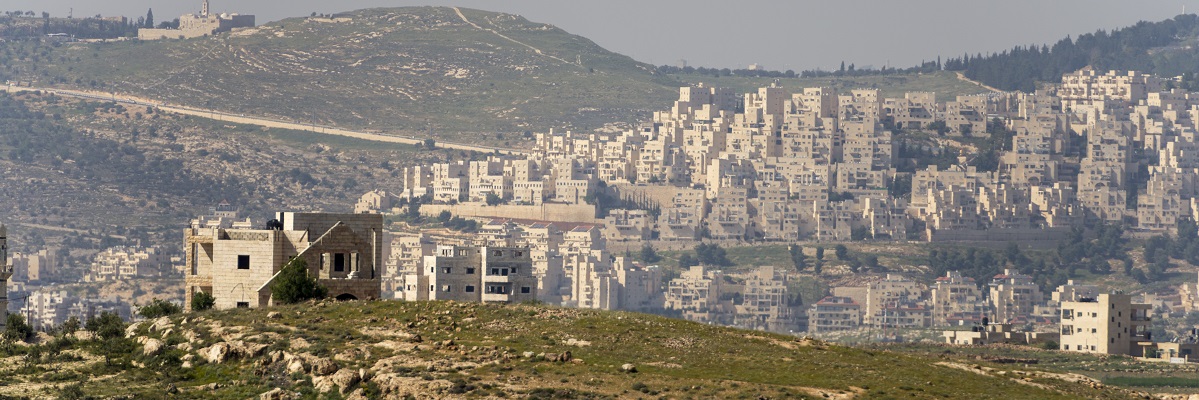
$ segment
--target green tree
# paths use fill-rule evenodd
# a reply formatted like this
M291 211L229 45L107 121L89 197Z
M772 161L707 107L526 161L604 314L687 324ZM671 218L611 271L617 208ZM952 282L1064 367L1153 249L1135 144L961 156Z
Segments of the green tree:
M874 255L869 255L864 259L863 264L868 268L872 270L877 270L880 266L878 261L878 257Z
M215 304L215 297L208 293L203 291L197 291L192 295L191 311L202 311L212 309Z
M273 299L279 304L292 304L310 299L319 299L325 297L327 293L327 289L320 285L315 277L309 276L306 262L301 258L295 258L283 266L271 287Z
M848 249L843 244L839 244L834 247L835 255L838 260L846 261L848 257Z
M153 299L150 304L143 306L138 309L138 314L144 318L153 319L165 316L181 313L183 308L173 303L159 299Z
M796 244L792 244L794 245L789 246L789 250L791 258L793 264L797 271L802 271L807 268L806 264L806 260L803 251L803 246Z
M702 243L696 247L695 250L697 258L701 264L715 266L725 267L735 265L727 257L726 251L717 244L706 244Z
M436 141L431 138L423 140L423 147L429 150L433 150L436 149Z
M495 206L503 203L503 198L491 192L487 192L485 201L487 205L491 206Z
M817 246L816 249L815 256L818 261L823 261L824 259L824 251L825 249L821 246Z
M699 264L697 260L689 253L684 253L679 256L678 261L678 267L681 269L686 269Z
M8 314L6 321L6 328L3 333L3 337L6 342L21 341L25 341L29 339L33 336L33 329L28 325L20 314Z
M102 312L99 316L89 319L86 324L86 330L94 333L97 338L106 340L109 339L119 338L123 336L126 325L123 319L115 313L109 312Z
M144 22L144 27L147 28L153 28L154 26L154 18L153 14L152 9L148 9L147 15Z
M640 260L647 263L655 263L661 260L661 257L657 254L655 250L649 243L645 243L642 248L639 255Z
M63 335L71 335L78 331L81 326L80 320L76 316L72 316L64 322L61 328Z

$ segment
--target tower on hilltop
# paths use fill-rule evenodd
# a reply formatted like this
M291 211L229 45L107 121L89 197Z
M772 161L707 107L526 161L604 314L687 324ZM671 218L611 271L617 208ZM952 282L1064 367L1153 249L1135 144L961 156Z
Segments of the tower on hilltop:
M202 5L201 13L200 15L204 17L208 16L209 14L209 1L207 0L203 0Z

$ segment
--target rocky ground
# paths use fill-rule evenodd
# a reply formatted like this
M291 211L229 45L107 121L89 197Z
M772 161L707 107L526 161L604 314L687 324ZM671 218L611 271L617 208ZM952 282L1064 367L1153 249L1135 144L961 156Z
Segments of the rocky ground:
M954 356L915 357L885 350L842 347L810 339L723 328L633 313L579 310L527 305L504 306L439 302L317 302L269 309L194 313L55 337L43 335L35 345L11 344L0 347L0 395L20 397L86 396L128 398L171 396L182 398L540 398L847 398L870 397L969 398L1153 398L1147 394L1110 387L1088 377Z

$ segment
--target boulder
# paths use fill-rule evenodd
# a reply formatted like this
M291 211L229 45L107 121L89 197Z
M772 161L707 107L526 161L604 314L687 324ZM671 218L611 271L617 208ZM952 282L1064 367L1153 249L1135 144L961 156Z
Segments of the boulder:
M280 388L276 388L267 392L260 394L259 399L262 400L288 400L292 398L292 394Z
M302 360L295 358L288 362L287 367L287 371L289 374L300 373L306 372L306 367Z
M160 353L165 345L161 340L150 338L143 343L143 354L146 356L154 356Z
M164 316L156 319L154 321L149 328L149 332L159 332L168 329L171 325L169 318Z
M337 387L340 394L344 395L350 392L360 381L358 372L346 369L336 371L333 375L314 377L313 382L314 386L322 393L326 393L332 391L333 387Z
M279 312L273 311L272 312L268 312L267 317L267 318L272 319L277 319L281 318L281 314Z
M220 342L201 350L201 355L210 363L222 363L228 359L232 353L230 345L225 342Z
M338 371L339 369L338 365L331 360L324 358L312 358L309 362L311 366L311 373L316 376L323 376L332 374Z
M125 338L133 338L137 333L141 325L140 321L139 323L132 323L126 327L125 332Z
M626 363L621 366L621 370L626 373L634 373L638 372L636 367L635 365L630 363Z

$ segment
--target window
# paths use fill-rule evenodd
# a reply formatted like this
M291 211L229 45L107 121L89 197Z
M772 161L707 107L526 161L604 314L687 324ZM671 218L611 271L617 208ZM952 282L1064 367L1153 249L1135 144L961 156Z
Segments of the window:
M335 253L333 256L333 269L337 272L341 272L345 270L345 254L341 253Z
M467 267L469 268L466 268L466 274L475 274L475 268L471 267Z
M452 290L452 289L451 285L442 285L441 290L443 292L451 292Z
M434 285L430 285L429 288L429 292L433 292L434 290Z
M494 256L502 256L502 251L500 250L494 250L492 254Z
M451 267L442 267L442 273L446 274L450 274L451 272Z
M515 254L516 257L520 257L523 256L523 251L516 251Z
M475 291L475 287L472 285L469 285L465 286L465 292L470 293L476 292Z
M527 286L523 286L522 288L521 286L521 293L523 294L527 294L531 293L531 288Z
M249 302L237 302L236 305L237 308L249 308Z
M237 269L250 269L250 255L238 255Z

